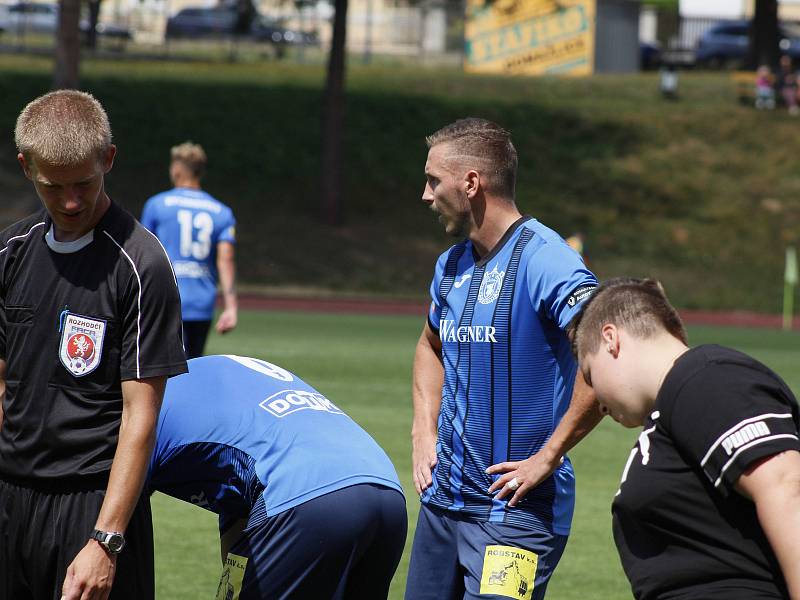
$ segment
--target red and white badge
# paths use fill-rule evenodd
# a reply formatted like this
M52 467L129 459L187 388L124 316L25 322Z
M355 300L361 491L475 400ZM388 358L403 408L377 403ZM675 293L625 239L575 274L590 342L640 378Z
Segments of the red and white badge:
M59 353L62 364L76 377L87 375L96 369L100 363L102 355L103 343L106 327L106 321L73 314L67 314L63 324Z

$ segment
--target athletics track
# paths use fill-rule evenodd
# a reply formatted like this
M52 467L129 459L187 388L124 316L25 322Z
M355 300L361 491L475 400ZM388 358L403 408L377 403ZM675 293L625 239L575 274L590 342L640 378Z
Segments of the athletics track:
M248 294L240 294L239 299L239 307L243 309L262 310L281 310L344 314L407 315L418 315L422 318L426 313L428 305L419 301L394 299L380 299L360 297L290 297ZM782 316L741 311L716 311L684 310L679 312L685 323L692 325L704 325L759 328L780 329L782 324ZM800 331L800 318L795 318L793 330Z

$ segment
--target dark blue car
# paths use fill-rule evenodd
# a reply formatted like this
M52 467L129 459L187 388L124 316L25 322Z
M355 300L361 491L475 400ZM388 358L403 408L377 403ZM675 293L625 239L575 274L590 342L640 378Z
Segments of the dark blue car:
M717 23L709 29L700 37L695 53L695 61L700 66L718 67L738 65L748 54L750 21L726 21ZM800 31L797 27L786 24L780 24L779 31L781 52L790 56L795 60L800 59Z
M193 39L206 38L225 38L234 34L238 17L234 7L188 7L181 10L167 21L165 34L167 39L189 38ZM281 56L286 46L298 44L318 45L319 41L315 33L290 30L258 13L253 19L250 29L246 36L254 40L274 45Z

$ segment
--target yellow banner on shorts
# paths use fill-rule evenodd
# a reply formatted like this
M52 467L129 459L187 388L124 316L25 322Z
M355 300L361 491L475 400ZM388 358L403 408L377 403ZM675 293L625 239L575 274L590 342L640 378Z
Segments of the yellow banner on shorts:
M238 600L241 590L248 558L229 553L224 564L215 600Z
M508 597L518 600L528 600L532 597L535 575L539 557L533 552L511 546L495 545L486 546L484 558L480 590L480 594L490 594Z

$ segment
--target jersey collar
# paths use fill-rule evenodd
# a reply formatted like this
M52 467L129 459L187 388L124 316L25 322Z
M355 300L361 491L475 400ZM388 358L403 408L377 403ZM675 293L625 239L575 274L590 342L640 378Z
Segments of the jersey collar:
M60 254L68 254L77 252L90 244L94 238L94 228L78 239L67 242L60 242L55 239L54 232L54 227L51 222L50 227L45 235L45 240L49 248L53 251Z
M500 252L508 241L522 224L532 218L531 216L525 215L514 221L501 238L490 251L484 257L480 257L477 252L473 243L472 247L472 254L476 266L480 267L486 264Z

